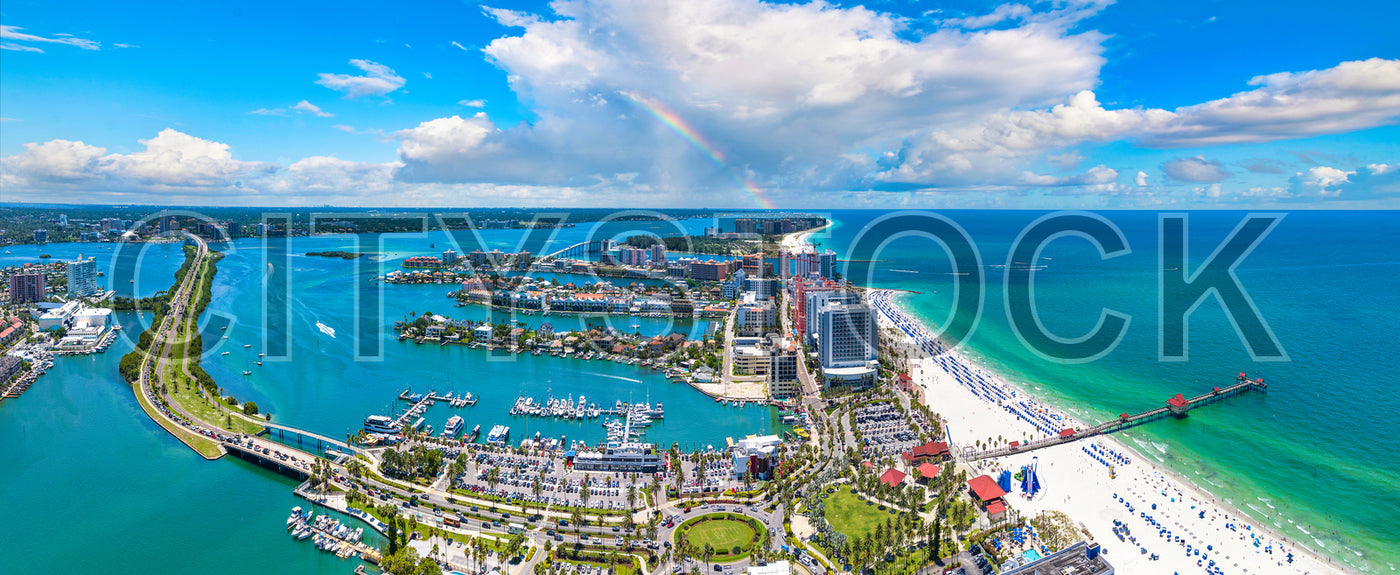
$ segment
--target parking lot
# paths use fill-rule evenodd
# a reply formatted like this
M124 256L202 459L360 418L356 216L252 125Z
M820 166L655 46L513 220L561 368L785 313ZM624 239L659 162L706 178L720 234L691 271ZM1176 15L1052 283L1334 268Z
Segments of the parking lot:
M858 406L852 410L851 417L853 428L861 433L861 442L860 446L862 459L872 459L900 454L919 444L920 440L919 432L912 429L909 421L897 406L889 402L881 402Z
M550 506L576 506L609 510L622 510L627 508L627 493L630 486L637 490L634 506L640 507L642 503L642 491L653 482L651 474L639 474L572 471L563 461L537 456L480 452L467 454L466 472L457 478L459 487L473 492L493 495L517 503ZM589 497L585 505L582 495L585 478L589 481ZM496 483L493 489L488 481L492 469L496 470ZM540 485L540 496L534 496L534 486L537 480Z

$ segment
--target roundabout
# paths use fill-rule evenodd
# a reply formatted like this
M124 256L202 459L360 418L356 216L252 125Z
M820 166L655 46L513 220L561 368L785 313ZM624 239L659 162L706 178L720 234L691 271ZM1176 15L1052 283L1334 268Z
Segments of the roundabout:
M694 551L698 559L701 551L708 547L714 550L714 555L710 560L717 563L724 563L736 561L746 558L754 551L762 547L767 537L767 529L759 521L744 515L732 513L713 513L687 520L676 528L674 537L678 546L683 543Z

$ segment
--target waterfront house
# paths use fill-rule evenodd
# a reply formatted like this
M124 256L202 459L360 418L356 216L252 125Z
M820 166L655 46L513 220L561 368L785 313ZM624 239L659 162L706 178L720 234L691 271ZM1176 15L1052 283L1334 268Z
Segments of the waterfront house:
M483 324L473 329L473 339L478 342L489 342L492 336L492 327L488 324Z

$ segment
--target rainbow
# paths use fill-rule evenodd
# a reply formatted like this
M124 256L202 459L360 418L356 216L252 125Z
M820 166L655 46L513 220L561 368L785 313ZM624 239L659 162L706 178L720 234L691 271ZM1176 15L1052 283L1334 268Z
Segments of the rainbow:
M701 133L676 113L657 101L631 92L621 92L644 110L684 139L718 166L732 172L722 151L703 137ZM746 175L741 176L736 174L734 178L741 188L753 196L760 206L766 209L775 209L775 205L767 196L766 192L754 182L752 178Z
M709 142L692 126L677 114L664 106L659 102L631 92L622 92L628 97L663 124L671 129L720 166L725 166L725 158L722 152Z

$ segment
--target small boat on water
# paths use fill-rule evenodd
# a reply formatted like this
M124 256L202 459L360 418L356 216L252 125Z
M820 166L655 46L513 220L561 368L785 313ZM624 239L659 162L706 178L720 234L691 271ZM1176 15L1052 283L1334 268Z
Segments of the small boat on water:
M241 373L246 376L251 375L252 372L249 370L245 370Z
M251 344L246 344L243 346L245 349L250 348L253 346Z
M223 351L221 355L225 356L229 355L230 352L226 351L224 353Z

